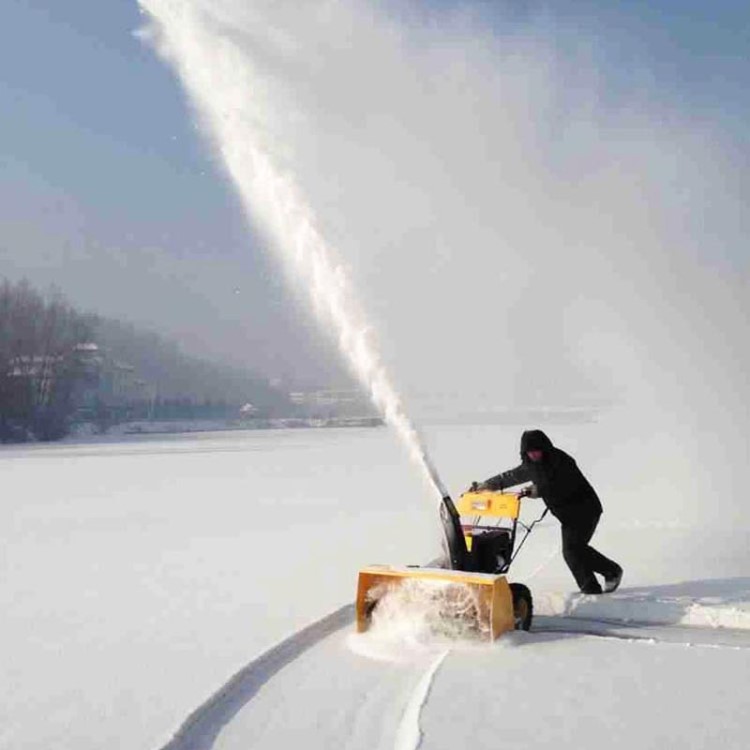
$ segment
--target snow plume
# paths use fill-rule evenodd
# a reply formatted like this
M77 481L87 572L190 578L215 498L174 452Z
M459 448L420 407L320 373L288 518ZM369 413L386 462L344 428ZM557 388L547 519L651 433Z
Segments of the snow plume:
M268 100L277 94L264 71L264 54L294 57L294 40L272 26L273 14L267 10L274 4L259 3L260 10L248 9L246 3L206 2L199 0L139 0L154 22L142 33L175 68L241 196L248 215L265 233L298 283L308 290L321 324L331 330L357 379L368 389L374 404L397 434L440 498L447 493L415 428L407 416L374 343L372 331L360 306L349 273L320 229L314 211L285 163L285 144L274 136L273 109ZM282 2L286 12L304 16L306 12Z
M384 372L397 363L399 387L411 415L467 418L505 407L619 405L576 444L568 428L551 429L552 437L584 462L604 467L590 478L607 498L622 487L622 506L631 516L651 518L667 496L695 513L747 516L744 490L750 421L747 219L747 150L730 113L724 119L705 90L692 91L650 69L648 42L633 41L611 15L554 10L520 12L516 3L331 0L140 0L151 16L152 41L176 71L258 228L266 232L299 283L310 291L328 328L338 337L358 372L429 474L429 464ZM487 475L507 466L518 454L514 443L480 450L470 477L452 471L450 454L439 458L449 484Z

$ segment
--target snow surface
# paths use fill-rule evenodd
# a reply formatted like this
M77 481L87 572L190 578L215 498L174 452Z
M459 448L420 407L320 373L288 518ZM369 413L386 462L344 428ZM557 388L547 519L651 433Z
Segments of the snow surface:
M552 436L573 453L602 494L606 512L594 543L627 569L621 590L611 597L580 597L559 555L559 530L553 518L539 525L514 565L511 577L532 587L537 613L536 632L511 634L493 644L439 639L406 622L397 637L379 632L353 635L351 605L358 566L375 562L425 562L437 553L435 507L390 433L384 429L207 434L0 449L5 491L0 505L2 638L0 642L0 749L292 747L392 748L493 747L511 744L524 747L746 747L750 729L748 685L750 650L750 568L741 500L696 492L679 464L651 463L633 448L612 453L621 424L549 428ZM514 463L518 427L433 427L426 432L433 458L452 492ZM541 509L540 501L528 501L524 514L531 520Z

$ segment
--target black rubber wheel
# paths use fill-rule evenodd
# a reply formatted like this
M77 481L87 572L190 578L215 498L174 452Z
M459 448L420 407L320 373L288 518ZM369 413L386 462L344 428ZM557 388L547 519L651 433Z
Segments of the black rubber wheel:
M531 626L533 615L533 602L531 593L528 587L519 583L511 583L510 586L512 596L515 630L521 630L528 631Z

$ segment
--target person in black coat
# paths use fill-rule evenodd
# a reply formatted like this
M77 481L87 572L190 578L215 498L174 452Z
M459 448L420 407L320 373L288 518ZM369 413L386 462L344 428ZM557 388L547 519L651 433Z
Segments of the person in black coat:
M602 594L603 590L594 573L600 573L604 578L604 592L613 592L619 585L623 572L620 566L600 553L589 544L602 514L602 505L594 489L584 476L571 456L554 446L546 434L540 430L530 430L522 433L520 451L522 464L495 476L476 486L480 489L500 490L528 482L534 483L533 495L542 497L549 511L560 520L562 529L562 548L563 556L581 591L586 594Z

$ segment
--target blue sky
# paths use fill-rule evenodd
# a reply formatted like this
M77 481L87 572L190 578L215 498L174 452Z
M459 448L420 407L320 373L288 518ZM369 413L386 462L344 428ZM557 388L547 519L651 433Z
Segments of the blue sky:
M262 328L270 324L281 338L305 349L309 344L310 332L299 325L281 281L268 268L265 253L257 251L235 199L204 142L198 138L180 87L164 64L133 35L143 22L135 1L49 3L8 0L0 42L0 111L4 113L0 149L0 274L62 289L73 303L90 310L125 318L181 338L189 348L242 361L237 351L265 347L275 356Z
M68 1L5 0L0 38L0 275L28 278L39 285L57 284L75 304L163 329L183 339L189 347L236 357L237 349L266 348L266 359L282 362L290 347L268 343L268 330L313 362L316 356L309 325L301 325L287 293L262 248L249 233L233 193L205 143L198 136L178 82L156 56L133 35L142 22L136 0ZM667 91L696 115L720 121L739 158L748 165L748 119L750 111L750 3L681 0L555 3L547 6L513 0L500 15L495 0L479 0L471 5L501 33L511 19L521 27L530 16L545 14L562 26L583 29L601 45L607 68L607 94L614 98L639 82L631 74L633 62L650 72L654 89ZM427 16L463 5L454 0L419 0L418 6Z
M131 184L144 164L158 180L179 180L180 175L204 168L205 155L191 132L190 122L185 116L181 92L167 69L132 35L142 22L135 2L121 0L105 3L45 3L10 0L10 9L6 5L3 43L0 48L2 107L9 115L4 124L3 156L23 163L30 171L54 184L63 184L93 203L116 204L126 196L133 200ZM170 209L169 191L162 198L158 211ZM101 180L109 179L108 191L101 191ZM200 197L209 200L216 190L210 189Z

